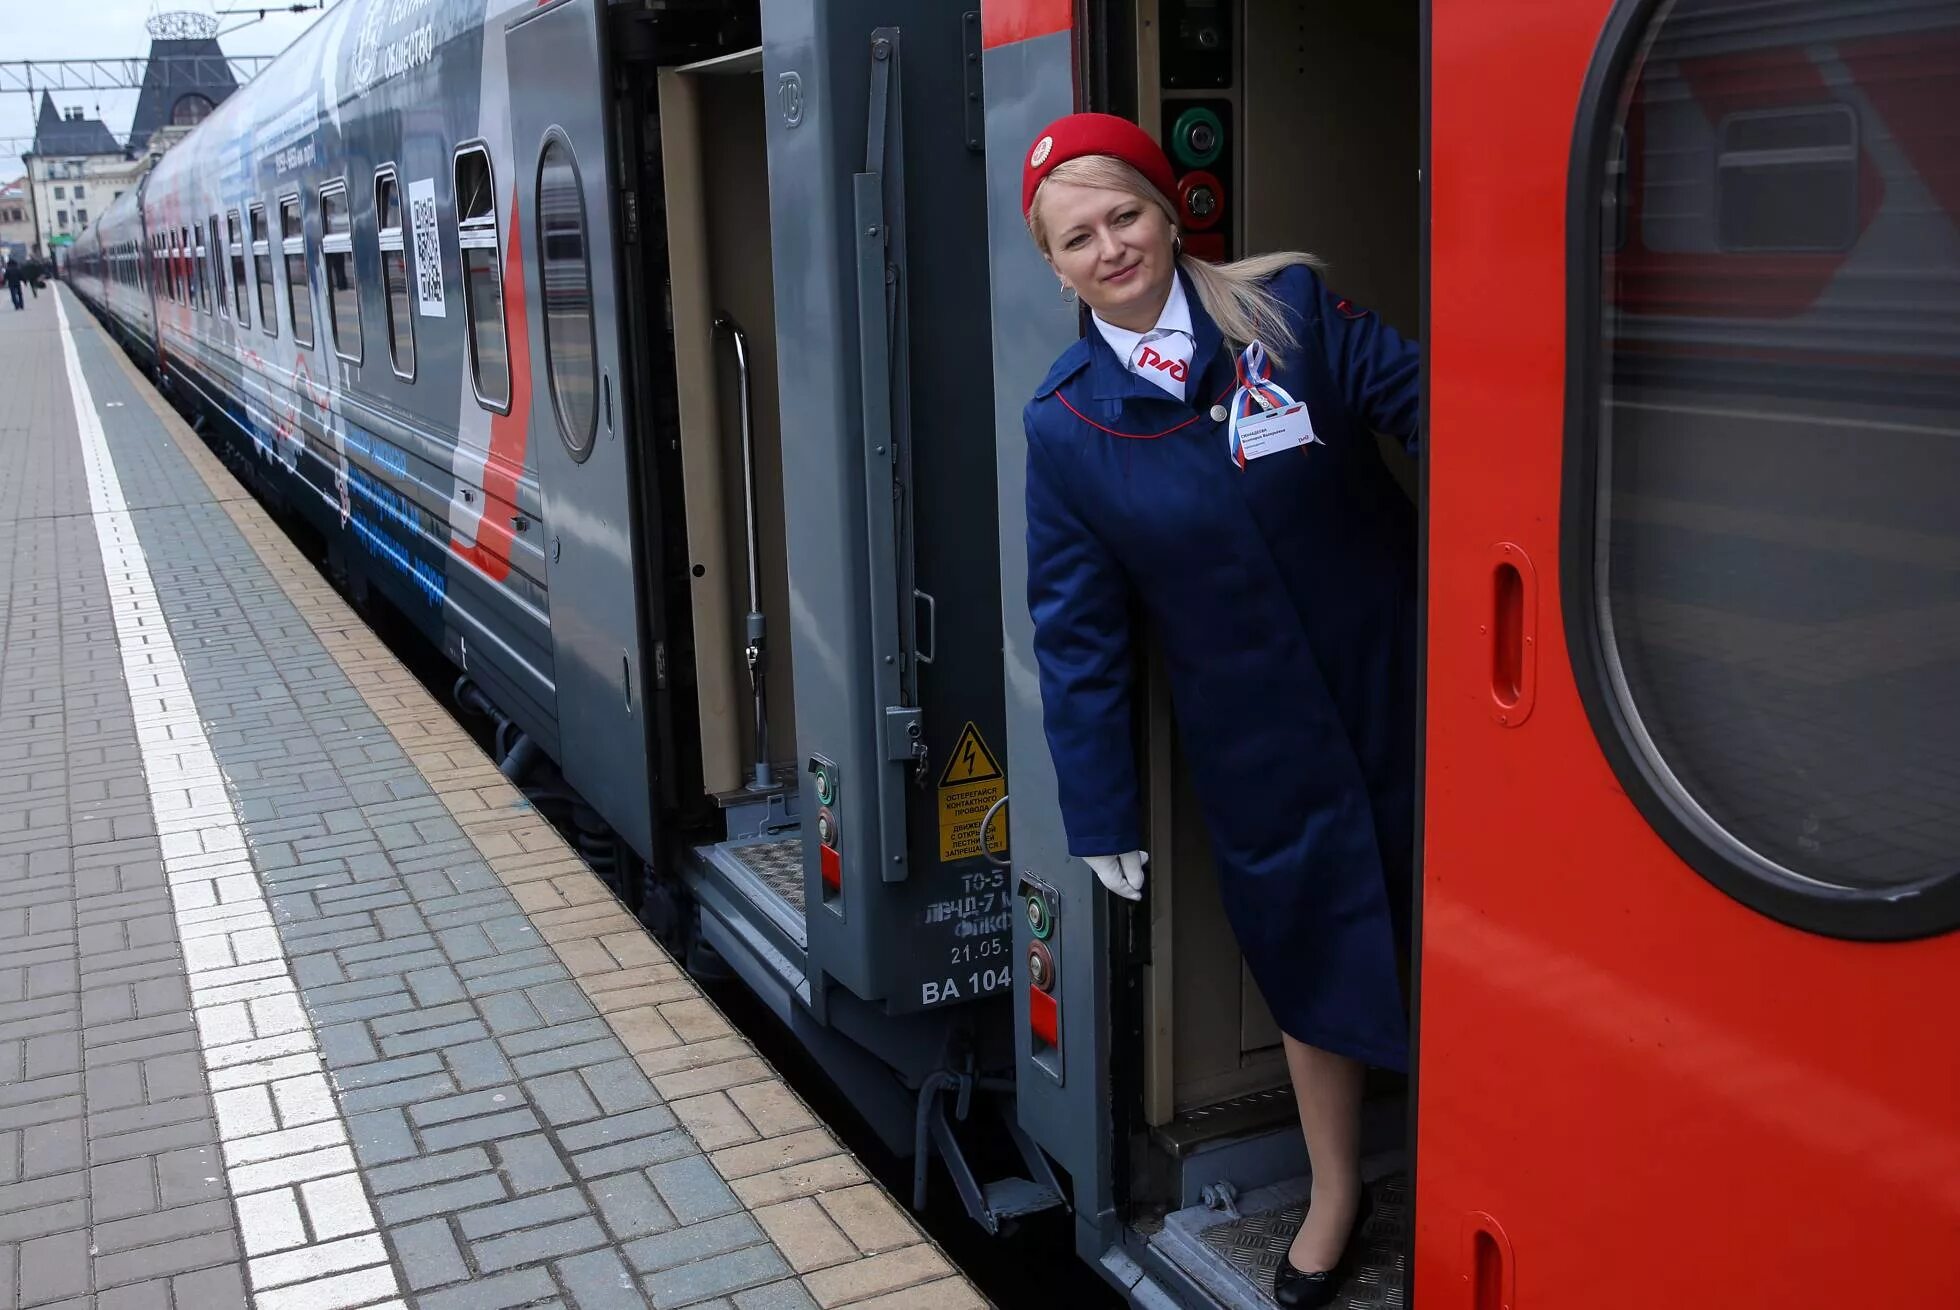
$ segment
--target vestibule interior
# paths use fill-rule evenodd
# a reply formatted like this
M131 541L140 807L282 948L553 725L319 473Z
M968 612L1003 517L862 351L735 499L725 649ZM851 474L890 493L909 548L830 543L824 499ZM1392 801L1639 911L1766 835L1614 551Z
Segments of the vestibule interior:
M1323 261L1328 285L1413 338L1419 326L1420 9L1409 0L1137 0L1134 11L1137 120L1159 132L1186 199L1187 248L1226 258L1285 249L1307 250ZM1169 694L1154 655L1147 663L1146 793L1153 879L1150 968L1145 994L1144 1118L1160 1139L1180 1153L1210 1132L1243 1132L1295 1123L1277 1027L1245 969L1222 911L1205 827L1172 722ZM1384 455L1411 492L1415 483L1400 449L1384 441Z
M689 560L695 682L704 790L724 796L750 787L757 759L755 712L748 667L751 540L766 628L764 675L769 759L776 786L794 794L796 749L781 437L770 248L770 214L760 50L754 50L660 72L659 92L674 354ZM739 329L749 392L753 489L752 523L745 469L741 374L735 329Z

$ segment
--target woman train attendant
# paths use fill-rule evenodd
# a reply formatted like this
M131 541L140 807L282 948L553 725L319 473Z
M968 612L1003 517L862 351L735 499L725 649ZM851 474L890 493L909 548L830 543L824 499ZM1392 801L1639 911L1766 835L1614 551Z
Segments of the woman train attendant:
M1374 316L1327 291L1308 255L1278 252L1219 267L1182 255L1169 161L1143 130L1120 118L1080 113L1055 122L1033 143L1024 165L1023 208L1034 240L1062 284L1092 310L1094 330L1062 354L1026 409L1029 592L1047 732L1071 847L1114 893L1137 900L1146 876L1131 728L1132 598L1138 601L1162 641L1178 721L1215 852L1225 908L1251 972L1280 1027L1313 1171L1312 1201L1274 1288L1281 1305L1324 1306L1336 1295L1366 1201L1359 1174L1359 1115L1365 1064L1405 1069L1408 1031L1397 967L1414 851L1416 539L1413 511L1381 459L1370 430L1414 441L1418 412L1419 351Z

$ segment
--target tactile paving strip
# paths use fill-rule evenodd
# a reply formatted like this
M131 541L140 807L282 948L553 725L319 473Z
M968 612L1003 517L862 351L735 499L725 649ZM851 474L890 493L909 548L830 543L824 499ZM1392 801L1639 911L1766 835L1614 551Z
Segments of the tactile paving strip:
M806 911L801 838L793 836L785 839L731 845L725 848L800 915Z
M1334 1304L1344 1310L1406 1310L1406 1245L1408 1217L1408 1182L1406 1174L1396 1173L1369 1185L1375 1207L1361 1238L1367 1244L1362 1263ZM1270 1294L1276 1273L1305 1215L1305 1202L1220 1223L1202 1231L1200 1239L1263 1293Z

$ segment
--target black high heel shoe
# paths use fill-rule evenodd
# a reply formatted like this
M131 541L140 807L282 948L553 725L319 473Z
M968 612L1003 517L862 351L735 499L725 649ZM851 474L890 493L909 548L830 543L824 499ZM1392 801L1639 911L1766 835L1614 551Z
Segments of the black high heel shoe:
M1273 1297L1278 1306L1311 1310L1330 1305L1352 1272L1364 1245L1360 1240L1373 1209L1372 1196L1364 1186L1351 1229L1340 1256L1330 1270L1309 1272L1300 1270L1291 1264L1290 1255L1284 1257L1275 1275Z

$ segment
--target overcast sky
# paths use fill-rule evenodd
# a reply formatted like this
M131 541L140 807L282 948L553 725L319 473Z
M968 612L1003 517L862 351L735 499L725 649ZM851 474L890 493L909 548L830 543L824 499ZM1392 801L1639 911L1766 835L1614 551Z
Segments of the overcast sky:
M277 54L321 16L319 10L298 15L281 13L253 23L251 14L227 15L222 11L250 9L262 1L283 9L292 0L0 0L0 60L126 58L146 55L150 41L145 23L154 11L189 10L218 15L224 27L238 29L220 37L223 49L230 55ZM53 98L60 109L79 104L90 117L101 117L119 141L127 136L139 93L133 90L56 92ZM0 138L32 138L39 96L10 91L0 95ZM26 145L9 140L0 146L0 180L11 180L25 171L17 152Z

